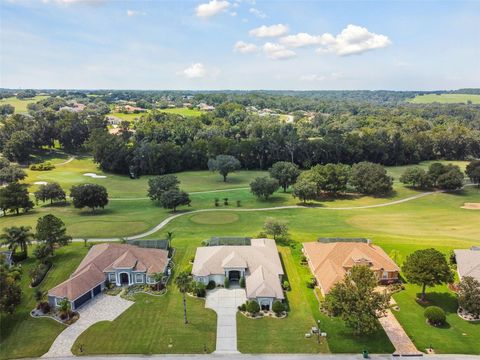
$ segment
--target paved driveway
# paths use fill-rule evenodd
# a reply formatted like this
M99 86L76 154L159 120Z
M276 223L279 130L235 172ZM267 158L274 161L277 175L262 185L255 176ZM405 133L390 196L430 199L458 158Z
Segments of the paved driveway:
M78 310L80 317L76 322L68 327L62 332L57 337L51 346L48 352L41 357L61 357L72 356L71 348L78 337L88 328L92 325L98 322L107 320L112 321L130 307L134 303L120 297L120 295L113 296L101 294Z
M403 356L422 355L422 354L415 346L393 314L390 309L386 311L386 316L379 318L379 321L393 345L395 348L394 354Z
M215 289L207 293L206 302L205 307L212 309L217 313L217 330L216 349L215 353L237 353L237 338L236 319L237 307L246 302L246 294L244 289Z

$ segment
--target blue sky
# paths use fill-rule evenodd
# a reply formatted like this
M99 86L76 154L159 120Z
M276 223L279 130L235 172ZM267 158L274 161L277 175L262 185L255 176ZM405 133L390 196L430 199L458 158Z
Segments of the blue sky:
M449 89L480 86L480 1L284 1L221 0L179 1L37 0L0 0L0 87L21 88L52 88L177 89L378 89L411 90Z

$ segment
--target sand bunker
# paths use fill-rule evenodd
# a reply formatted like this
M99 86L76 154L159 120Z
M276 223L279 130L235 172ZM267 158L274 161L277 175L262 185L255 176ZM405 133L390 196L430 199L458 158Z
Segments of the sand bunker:
M98 175L94 173L84 173L83 175L88 177L100 179L105 178L107 177L103 175Z
M463 205L461 208L473 210L480 210L480 203L464 203L464 207Z
M46 185L49 183L45 181L38 181L33 183L36 185Z

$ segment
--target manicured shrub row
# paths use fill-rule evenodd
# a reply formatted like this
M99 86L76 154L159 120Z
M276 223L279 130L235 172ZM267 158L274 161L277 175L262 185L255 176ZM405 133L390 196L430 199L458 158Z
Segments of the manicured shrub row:
M52 163L48 162L43 162L45 163L35 164L34 164L30 166L30 170L37 171L48 171L54 169L55 167Z
M40 284L43 280L50 268L51 268L52 264L49 260L45 262L39 263L31 272L31 279L32 279L31 283L31 287L34 287Z

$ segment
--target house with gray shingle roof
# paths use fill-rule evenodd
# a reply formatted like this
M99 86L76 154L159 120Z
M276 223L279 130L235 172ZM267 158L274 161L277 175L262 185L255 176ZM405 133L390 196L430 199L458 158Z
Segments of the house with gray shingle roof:
M104 243L92 246L92 247L70 278L48 291L48 299L51 306L58 306L59 302L67 298L70 302L73 311L102 292L108 282L117 286L128 286L136 284L155 285L154 275L158 273L165 273L169 262L168 251L160 249L144 248L126 244L110 243Z
M193 266L192 273L194 280L207 284L212 281L218 286L223 285L226 278L233 284L238 283L242 277L245 279L245 287L247 299L257 301L262 309L270 310L275 300L283 301L285 299L281 283L284 273L276 245L274 240L268 239L251 239L250 245L232 246L226 245L201 247L197 249Z
M457 271L460 279L466 276L472 277L478 281L480 281L480 247L474 246L469 249L458 249L454 250L457 267Z

